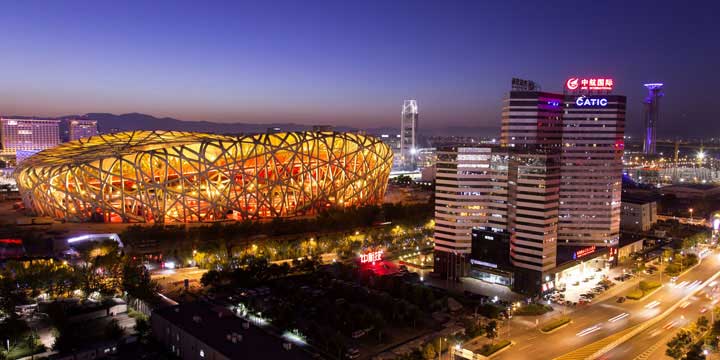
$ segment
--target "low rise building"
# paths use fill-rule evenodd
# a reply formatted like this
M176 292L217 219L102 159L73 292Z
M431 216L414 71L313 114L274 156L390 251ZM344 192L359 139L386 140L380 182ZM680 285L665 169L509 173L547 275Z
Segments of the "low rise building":
M637 232L650 230L652 226L657 222L657 204L654 200L631 198L622 198L621 215L621 226L623 231Z
M238 317L230 310L220 306L202 302L193 302L160 309L153 312L151 318L152 332L156 339L177 357L184 360L218 360L241 359L312 359L312 355L296 343L272 335L250 323Z

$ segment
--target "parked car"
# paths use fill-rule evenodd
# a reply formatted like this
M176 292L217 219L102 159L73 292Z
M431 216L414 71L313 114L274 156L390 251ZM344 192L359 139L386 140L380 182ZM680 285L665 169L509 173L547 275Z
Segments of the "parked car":
M622 296L621 296L617 298L616 302L619 303L624 303L626 300L626 298Z

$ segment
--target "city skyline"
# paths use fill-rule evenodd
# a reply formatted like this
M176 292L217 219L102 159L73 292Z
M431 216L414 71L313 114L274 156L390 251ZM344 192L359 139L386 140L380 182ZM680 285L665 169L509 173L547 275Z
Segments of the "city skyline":
M268 6L219 3L198 9L190 2L135 3L118 10L110 4L76 2L59 4L34 2L16 4L0 17L8 28L4 65L6 86L0 95L0 113L5 115L54 116L93 112L129 113L138 112L189 120L260 123L287 122L363 127L397 126L400 100L414 98L423 104L423 128L435 129L447 126L495 127L500 116L500 106L513 76L535 80L547 91L559 91L568 76L610 76L617 80L616 92L628 95L628 134L639 135L642 124L643 83L659 81L667 84L659 136L699 135L708 131L706 122L712 114L705 104L712 101L709 87L719 75L711 69L720 52L711 45L713 34L712 11L657 3L623 4L623 12L614 11L620 2L580 10L570 3L551 6L514 3L486 5L460 1L447 4L409 2L346 4L285 2ZM681 48L685 51L667 57L670 48ZM672 27L658 25L672 21Z

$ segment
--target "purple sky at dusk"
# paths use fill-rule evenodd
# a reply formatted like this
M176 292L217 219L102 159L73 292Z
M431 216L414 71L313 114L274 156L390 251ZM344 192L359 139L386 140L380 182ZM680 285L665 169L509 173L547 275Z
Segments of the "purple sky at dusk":
M124 1L25 1L6 3L0 15L3 30L0 36L0 114L51 116L92 112L139 112L182 119L227 122L273 122L324 123L360 127L397 126L403 98L417 98L423 127L438 128L449 125L470 126L499 126L502 99L513 76L537 80L546 91L561 91L564 80L571 75L615 77L617 93L628 95L628 131L638 130L645 82L666 82L660 135L701 135L719 128L715 109L718 102L711 87L720 82L720 33L714 19L720 5L712 1L692 2L692 6L676 1L543 2L531 1L326 1Z

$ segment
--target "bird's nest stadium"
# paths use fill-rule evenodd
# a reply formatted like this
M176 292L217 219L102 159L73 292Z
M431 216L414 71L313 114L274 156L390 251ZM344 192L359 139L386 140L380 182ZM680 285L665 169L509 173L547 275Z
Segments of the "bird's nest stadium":
M257 219L311 215L328 208L337 208L381 203L385 192L393 155L392 150L376 138L352 133L322 132L296 132L257 134L237 137L200 133L164 131L135 131L101 135L66 143L33 155L18 166L15 173L19 189L26 207L38 215L70 221L161 223Z

